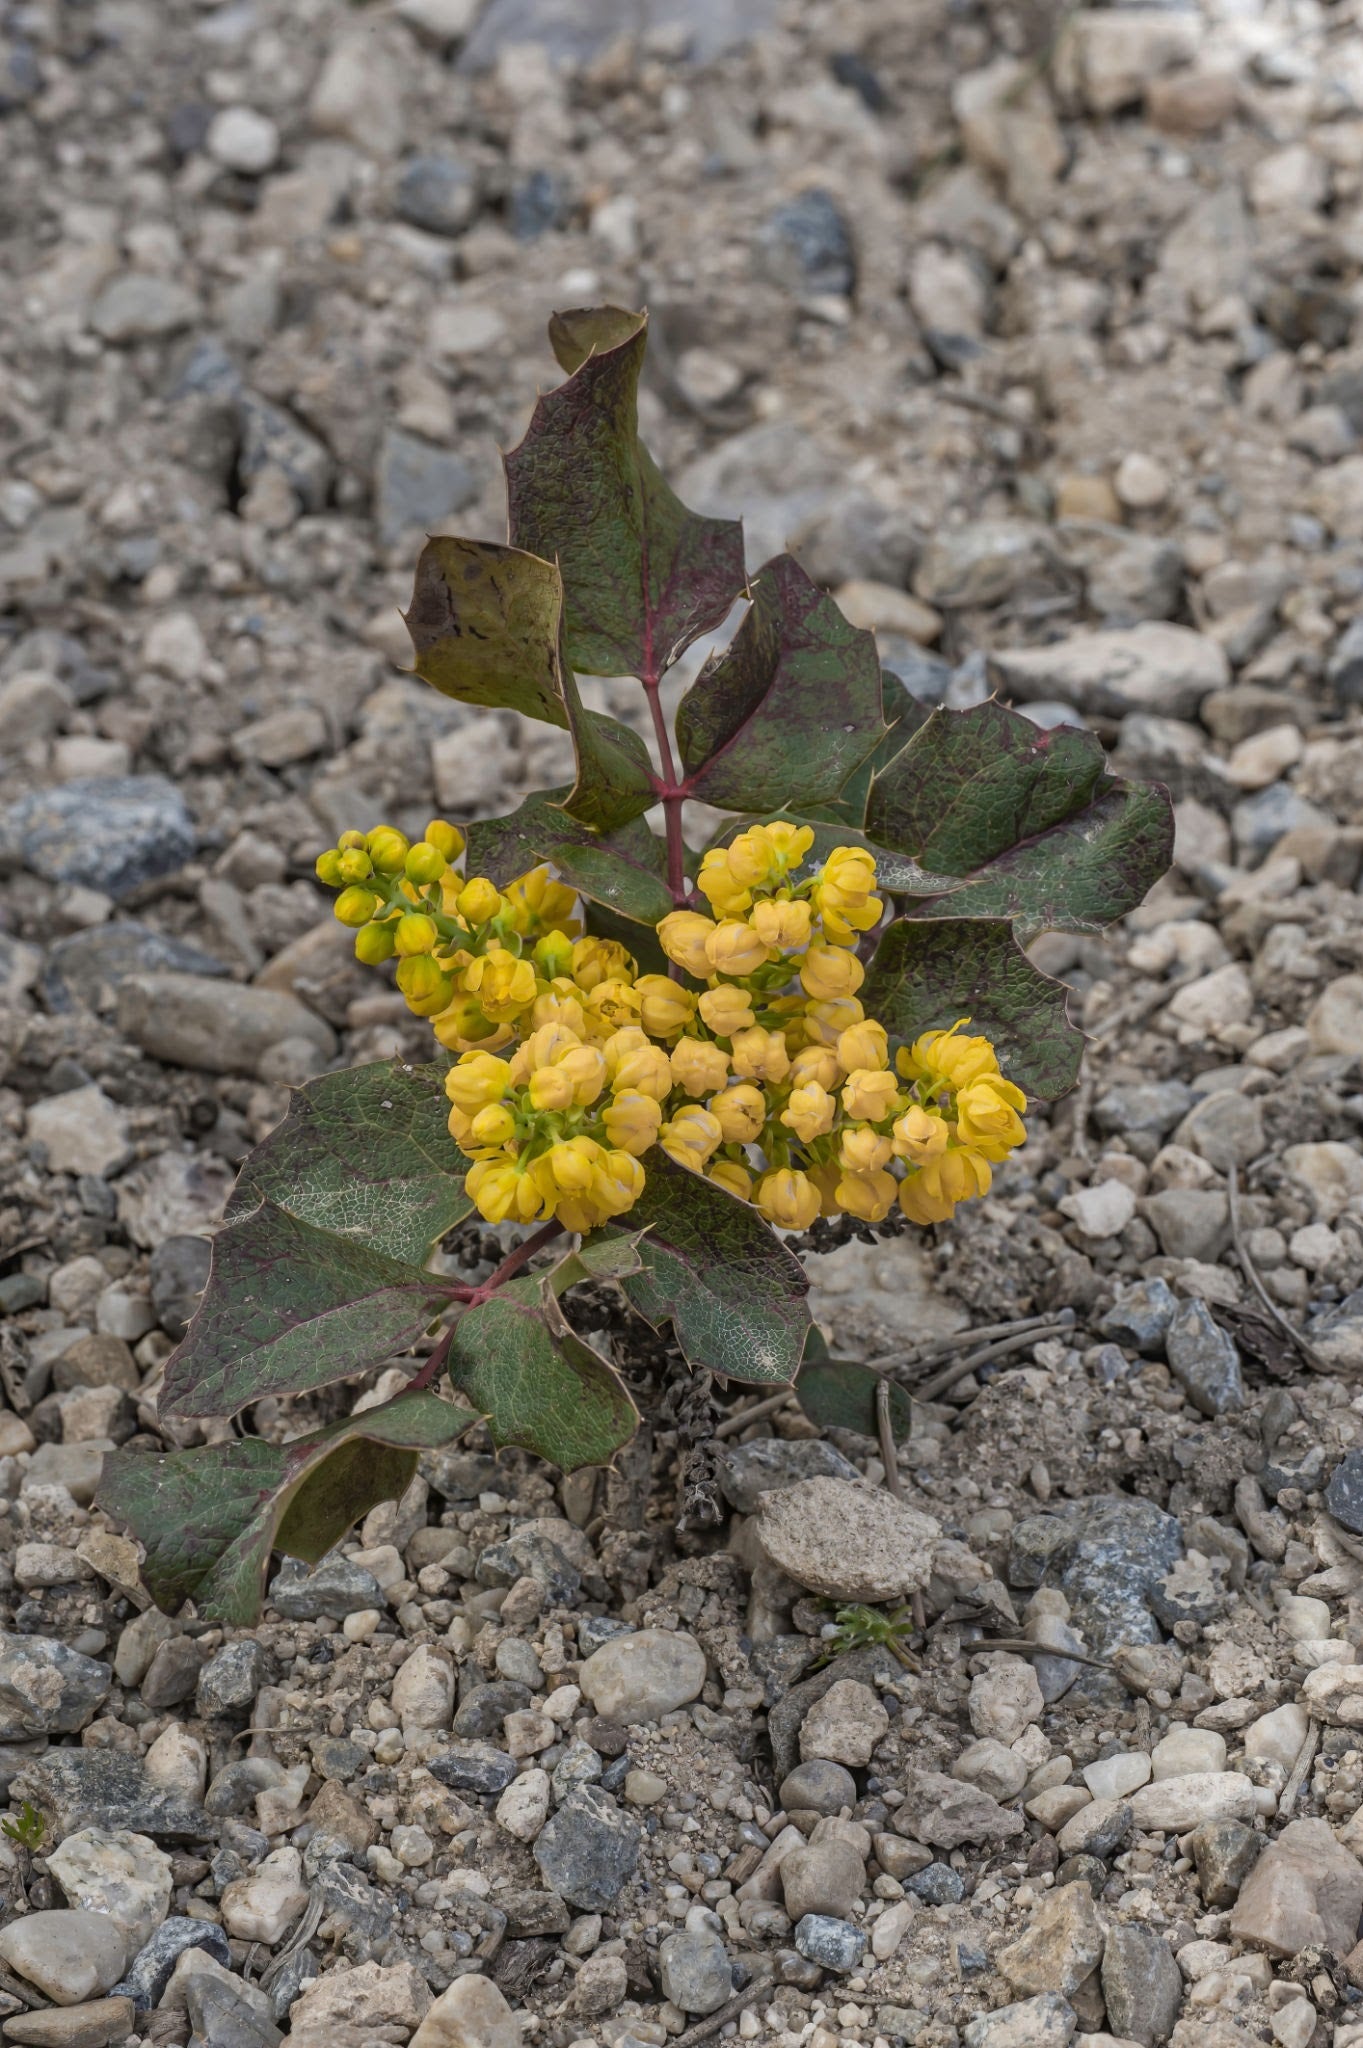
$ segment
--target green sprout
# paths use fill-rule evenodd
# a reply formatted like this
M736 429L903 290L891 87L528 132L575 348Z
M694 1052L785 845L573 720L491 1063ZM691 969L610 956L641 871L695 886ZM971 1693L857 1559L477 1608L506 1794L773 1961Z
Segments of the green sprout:
M823 1637L825 1648L814 1668L820 1668L857 1649L878 1646L888 1649L907 1670L916 1672L921 1668L908 1649L916 1627L912 1609L904 1606L891 1610L864 1605L843 1605L834 1610L834 1625Z
M0 1829L6 1837L29 1851L37 1850L41 1845L46 1833L45 1816L26 1800L21 1806L17 1820L0 1820Z

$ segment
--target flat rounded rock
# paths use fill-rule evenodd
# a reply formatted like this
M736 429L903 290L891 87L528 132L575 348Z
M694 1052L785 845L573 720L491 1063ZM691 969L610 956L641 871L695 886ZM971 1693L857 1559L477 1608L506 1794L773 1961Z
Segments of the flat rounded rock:
M708 1670L705 1654L694 1637L683 1631L645 1629L607 1641L582 1664L578 1679L581 1690L599 1714L625 1725L655 1720L699 1697Z
M939 1523L881 1490L872 1490L834 1477L818 1476L762 1496L754 1522L759 1544L771 1563L810 1591L828 1598L874 1603L896 1599L926 1585L931 1574L933 1550L941 1535Z
M124 1933L106 1913L80 1909L57 1909L32 1913L0 1931L0 1960L58 2006L78 2005L100 1997L118 1982L128 1956Z

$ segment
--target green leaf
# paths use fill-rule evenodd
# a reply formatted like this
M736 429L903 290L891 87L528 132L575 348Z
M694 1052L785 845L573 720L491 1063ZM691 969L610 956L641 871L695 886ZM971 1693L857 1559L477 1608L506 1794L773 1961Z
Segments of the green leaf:
M881 679L874 635L851 626L834 603L787 553L768 563L753 580L751 605L728 648L708 661L677 709L676 731L690 796L727 809L754 810L832 802L885 735Z
M756 1209L707 1179L682 1169L657 1149L649 1155L644 1192L629 1213L630 1229L644 1233L638 1246L644 1269L621 1283L629 1300L656 1330L670 1322L676 1342L690 1364L742 1382L781 1384L795 1380L811 1324L805 1299L809 1284L799 1260L785 1247Z
M539 399L524 438L506 457L510 535L513 544L560 566L566 598L566 648L572 666L585 673L657 678L697 636L719 625L746 584L741 529L737 522L699 517L680 503L638 438L637 393L646 346L646 316L605 307L557 315L550 336L569 379Z
M229 1416L266 1395L307 1392L375 1367L414 1341L449 1294L448 1285L418 1267L311 1224L268 1201L215 1236L208 1282L184 1341L168 1361L160 1407L164 1414L196 1417Z
M467 872L486 875L501 887L541 862L551 862L567 884L589 900L632 922L652 928L674 907L666 880L665 851L661 842L641 820L609 833L596 832L561 808L567 792L560 789L529 795L513 814L469 825Z
M121 1451L107 1455L98 1491L99 1507L131 1529L147 1551L142 1576L158 1607L172 1613L191 1597L203 1619L250 1627L258 1621L269 1556L274 1549L315 1564L374 1506L405 1492L422 1450L445 1447L480 1418L430 1392L416 1390L283 1446L252 1438L161 1455Z
M909 856L933 872L957 879L922 916L1013 916L1024 939L1047 929L1096 931L1135 906L1168 864L1172 850L1172 812L1163 790L1129 784L1107 774L1104 750L1094 734L1069 727L1041 732L1029 720L993 701L962 712L936 710L872 781L865 825L870 841Z
M555 1296L559 1297L571 1287L588 1282L618 1282L642 1269L639 1247L640 1233L624 1236L595 1232L581 1241L577 1249L566 1253L546 1275Z
M931 708L913 696L893 672L881 669L883 735L874 749L853 773L832 803L810 807L812 816L821 814L834 822L841 821L860 830L865 826L867 804L873 780L895 757L913 735L931 716Z
M824 1430L838 1428L853 1431L873 1439L878 1439L877 1393L884 1376L859 1363L830 1360L803 1364L796 1386L797 1398L806 1416ZM891 1435L896 1443L908 1442L912 1428L912 1406L907 1392L893 1381L888 1381Z
M633 1434L639 1418L634 1403L609 1362L572 1331L558 1306L550 1276L537 1275L511 1283L481 1305L466 1312L456 1324L449 1359L449 1374L456 1393L486 1414L489 1433L498 1448L513 1446L532 1452L566 1471L609 1462Z
M428 539L419 557L410 609L405 617L415 653L415 672L447 696L469 705L511 709L563 728L569 723L562 690L560 657L562 589L555 565L516 548L449 537Z
M650 758L642 737L613 718L584 708L574 675L565 668L562 652L564 591L557 565L515 548L438 536L428 541L419 558L411 608L405 618L416 653L415 671L443 693L465 703L508 708L572 730L578 777L565 803L587 825L608 829L638 816L655 801Z
M463 1187L465 1164L448 1134L443 1064L415 1067L391 1059L323 1076L291 1092L286 1117L246 1159L226 1210L226 1221L234 1223L267 1199L315 1228L362 1240L371 1250L420 1264L437 1241L473 1211Z
M1029 1095L1053 1100L1076 1084L1084 1042L1083 1034L1067 1017L1067 987L1038 970L1020 949L1005 921L944 917L940 919L899 919L884 931L860 995L867 1014L881 1020L893 1038L911 1041L925 1030L950 1028L960 1017L969 1018L971 1031L990 1038L1005 1074Z

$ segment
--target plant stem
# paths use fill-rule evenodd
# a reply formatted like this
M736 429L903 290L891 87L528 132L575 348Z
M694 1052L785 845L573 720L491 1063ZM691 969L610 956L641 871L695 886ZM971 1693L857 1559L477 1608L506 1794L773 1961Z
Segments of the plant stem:
M667 720L661 704L659 679L656 673L648 673L642 679L647 698L660 760L661 774L657 787L664 812L666 841L668 885L676 905L684 905L688 895L685 873L682 822L683 789L678 781Z
M473 1308L484 1302L511 1278L545 1245L561 1234L563 1226L552 1220L545 1223L506 1257L489 1278L472 1291L468 1305Z
M432 1386L447 1360L455 1326L452 1322L443 1332L420 1370L409 1383L407 1391L422 1391Z

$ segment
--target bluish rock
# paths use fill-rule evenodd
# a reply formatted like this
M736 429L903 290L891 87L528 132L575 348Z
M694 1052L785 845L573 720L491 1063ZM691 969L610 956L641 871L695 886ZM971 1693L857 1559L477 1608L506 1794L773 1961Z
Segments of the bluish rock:
M1178 1080L1170 1081L1122 1084L1108 1089L1094 1104L1094 1121L1103 1133L1144 1133L1163 1138L1193 1107L1195 1099L1190 1088Z
M1167 1283L1161 1278L1146 1279L1123 1290L1098 1325L1099 1334L1132 1348L1146 1356L1157 1356L1162 1353L1169 1329L1180 1306Z
M585 1615L579 1618L577 1625L578 1655L584 1660L606 1642L619 1635L633 1632L630 1625L613 1617L604 1615L600 1616Z
M509 1754L485 1743L469 1742L427 1757L424 1767L441 1783L454 1790L484 1796L497 1796L517 1777L519 1766Z
M1100 1496L1071 1507L1062 1518L1066 1531L1047 1559L1040 1583L1059 1587L1070 1601L1070 1618L1094 1656L1105 1657L1120 1644L1132 1645L1160 1641L1160 1630L1150 1604L1150 1593L1184 1551L1180 1523L1150 1501L1136 1497ZM1075 1688L1085 1687L1101 1675L1084 1671Z
M1363 615L1352 621L1337 643L1327 663L1326 676L1338 703L1344 707L1363 703Z
M1338 828L1331 813L1300 795L1286 782L1278 782L1236 804L1232 812L1232 831L1238 853L1255 861L1263 858L1287 831L1301 828L1322 828L1332 833Z
M166 971L213 977L225 976L229 971L224 962L199 947L132 920L116 920L57 941L48 951L42 982L43 997L50 1011L67 1012L74 1008L97 1009L104 989L115 988L131 975Z
M472 221L478 202L476 181L468 168L453 157L436 151L409 157L400 173L393 203L401 219L427 232L441 236L456 236Z
M178 1342L183 1336L208 1279L211 1256L211 1240L195 1235L178 1235L164 1240L157 1246L150 1263L150 1294L161 1329Z
M389 547L412 529L431 530L469 503L477 491L476 479L466 463L454 453L396 428L390 428L383 437L375 473L375 512L381 542Z
M515 238L521 241L533 241L546 232L566 226L572 215L574 201L571 189L563 178L550 170L541 168L532 171L512 188L508 203L508 223Z
M583 1912L605 1911L637 1868L641 1838L640 1824L632 1815L621 1809L610 1795L594 1785L577 1788L550 1817L535 1842L533 1854L547 1885Z
M772 281L789 290L815 296L850 297L856 283L855 254L848 222L833 195L823 187L812 187L777 207L756 233L755 254L763 273Z
M556 1542L527 1525L514 1531L503 1541L487 1546L478 1557L475 1575L479 1584L489 1588L512 1585L521 1577L530 1577L544 1590L547 1602L553 1606L571 1606L576 1604L582 1592L582 1576Z
M959 1903L964 1896L965 1888L963 1877L948 1865L935 1861L904 1880L906 1888L929 1905L942 1905Z
M31 872L58 884L88 883L92 847L98 847L99 886L116 899L150 881L179 870L194 853L198 838L179 789L159 775L80 778L47 790L32 790L17 798L0 824L0 843Z
M318 512L326 505L334 470L333 459L327 447L287 412L251 391L244 391L237 406L240 441L237 463L240 480L249 485L268 467L280 469L305 511Z
M459 57L459 70L477 72L493 68L502 49L526 42L540 45L554 64L584 65L625 36L643 39L651 29L684 34L684 55L691 63L706 63L765 29L776 15L775 0L492 0L481 11Z
M796 1949L807 1960L836 1973L845 1974L855 1969L866 1949L866 1935L850 1923L824 1915L811 1913L803 1916L796 1925L793 1937Z
M861 1476L849 1460L822 1439L789 1440L772 1437L745 1444L724 1447L718 1463L718 1485L731 1506L741 1513L752 1514L763 1494L813 1477L828 1476L856 1482Z
M200 1671L197 1682L196 1709L199 1714L208 1717L248 1712L265 1680L267 1666L264 1650L255 1640L242 1640L223 1645Z
M1330 1514L1346 1529L1356 1535L1363 1535L1363 1450L1350 1450L1336 1467L1325 1490L1325 1504Z
M295 1559L287 1559L269 1588L269 1601L283 1618L294 1620L314 1620L326 1615L339 1620L352 1613L385 1607L382 1591L372 1573L344 1558L330 1556L312 1570Z
M1198 1411L1209 1418L1242 1410L1245 1397L1238 1350L1231 1336L1215 1322L1204 1300L1191 1298L1179 1307L1166 1338L1166 1355L1171 1372Z
M164 1993L179 1957L189 1949L203 1949L217 1962L229 1969L233 1964L226 1936L218 1923L172 1915L164 1921L128 1966L123 1979L108 1995L130 1997L140 2012L154 2007Z
M500 1733L506 1715L530 1707L533 1696L528 1688L516 1681L499 1679L472 1686L456 1708L452 1723L454 1734L467 1739L485 1738Z

